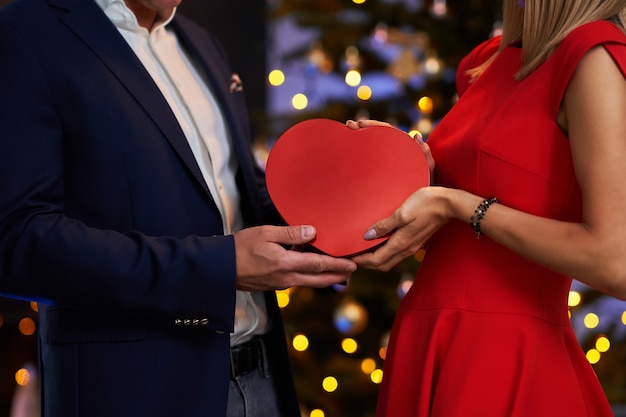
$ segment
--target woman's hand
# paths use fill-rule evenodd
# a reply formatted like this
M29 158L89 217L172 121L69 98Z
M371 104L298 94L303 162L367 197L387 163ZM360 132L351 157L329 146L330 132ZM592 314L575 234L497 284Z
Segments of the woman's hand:
M364 237L368 240L383 236L391 235L384 244L374 251L356 256L351 259L360 267L384 271L388 271L403 260L415 254L428 240L433 234L451 218L447 204L446 195L449 189L438 187L424 187L415 192L390 216L377 222L369 228Z
M416 134L413 138L420 148L424 154L426 158L430 174L431 182L434 177L435 162L432 156L430 148L428 144L422 140L422 135ZM365 119L356 121L350 120L346 121L346 126L352 129L356 130L367 127L372 126L380 126L395 127L388 123L374 120Z

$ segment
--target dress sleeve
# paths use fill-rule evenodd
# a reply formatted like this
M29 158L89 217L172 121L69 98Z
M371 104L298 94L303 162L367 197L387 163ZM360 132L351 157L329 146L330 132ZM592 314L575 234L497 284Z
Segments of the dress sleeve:
M626 78L626 35L615 25L607 21L595 21L577 28L565 38L548 59L556 62L555 69L550 87L551 110L556 115L560 107L565 92L580 61L589 50L597 46L604 46L611 55Z
M625 78L626 76L626 44L612 44L614 43L605 45L605 47L611 55L620 69Z

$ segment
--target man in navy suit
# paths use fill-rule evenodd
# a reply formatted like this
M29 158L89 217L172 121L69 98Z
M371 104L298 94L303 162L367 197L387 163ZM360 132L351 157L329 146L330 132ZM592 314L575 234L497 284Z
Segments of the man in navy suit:
M40 301L40 366L44 417L205 416L300 416L287 359L284 331L273 290L293 286L324 287L346 280L356 267L351 261L287 249L310 241L316 232L312 226L272 226L279 223L250 148L250 135L241 81L229 68L223 52L212 36L175 12L180 0L18 0L0 10L0 293Z

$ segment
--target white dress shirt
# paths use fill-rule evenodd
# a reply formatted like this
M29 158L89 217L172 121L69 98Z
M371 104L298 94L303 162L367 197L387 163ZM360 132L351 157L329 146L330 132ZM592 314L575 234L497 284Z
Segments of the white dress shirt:
M182 49L174 32L166 26L174 16L175 10L168 16L161 16L161 20L149 31L139 25L135 15L125 4L123 0L95 0L131 47L157 85L173 111L186 137L208 187L221 215L225 234L232 234L243 227L239 193L235 180L238 165L238 161L233 153L229 133L219 106L202 74ZM236 291L235 329L231 336L231 346L245 342L255 335L265 332L267 325L267 316L264 299L262 293L255 293Z

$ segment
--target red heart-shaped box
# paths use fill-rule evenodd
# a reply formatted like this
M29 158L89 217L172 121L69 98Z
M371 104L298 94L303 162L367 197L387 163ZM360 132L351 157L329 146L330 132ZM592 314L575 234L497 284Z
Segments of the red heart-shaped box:
M321 251L332 256L345 257L366 251L385 241L386 237L367 241L363 237L368 228L377 221L389 216L417 189L429 184L430 176L427 161L418 144L407 134L398 129L387 126L373 126L354 130L337 121L326 119L311 119L294 125L282 134L271 149L266 166L266 178L269 195L280 214L288 225L313 225L318 233L311 244Z

